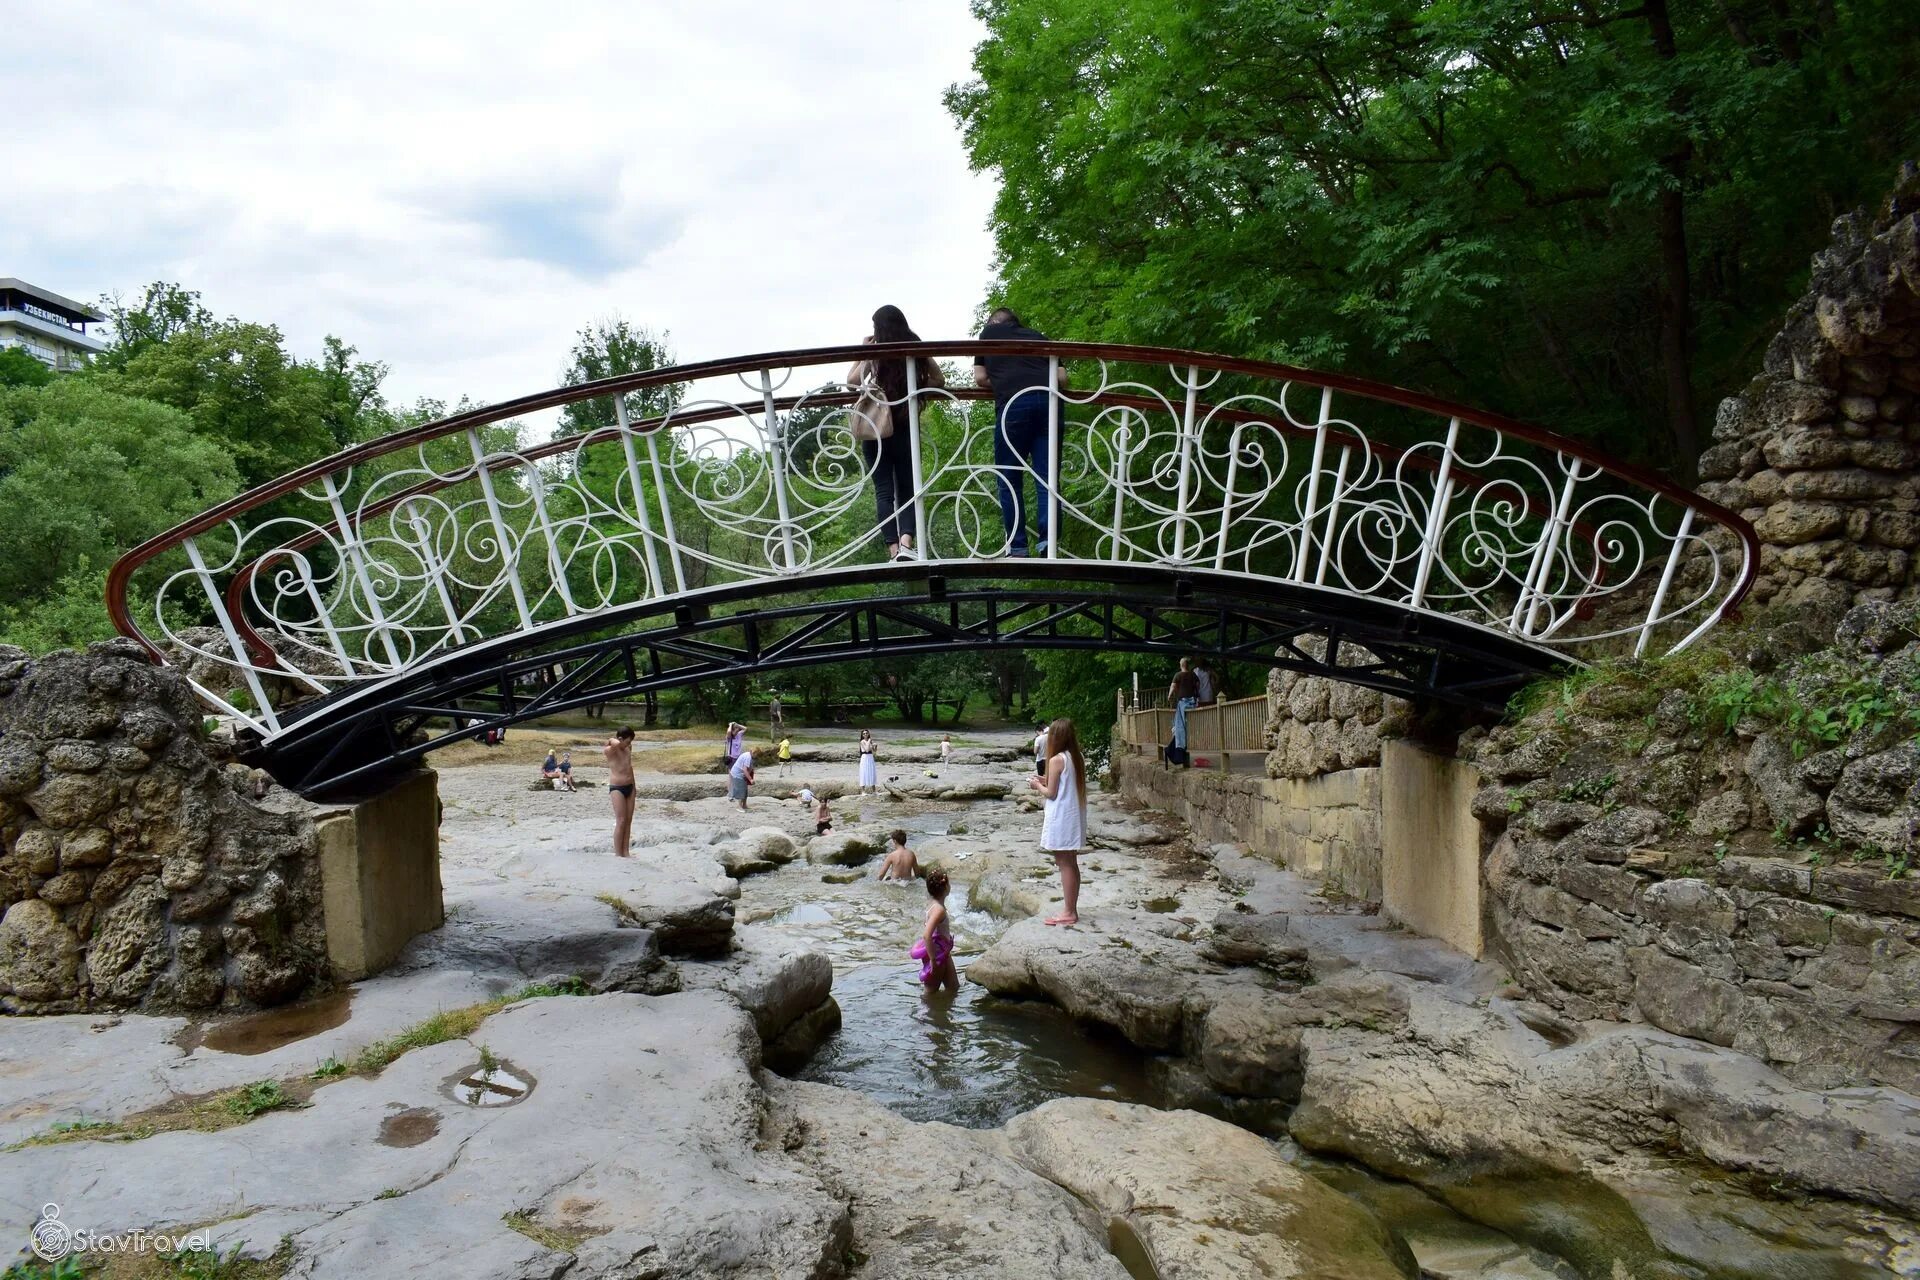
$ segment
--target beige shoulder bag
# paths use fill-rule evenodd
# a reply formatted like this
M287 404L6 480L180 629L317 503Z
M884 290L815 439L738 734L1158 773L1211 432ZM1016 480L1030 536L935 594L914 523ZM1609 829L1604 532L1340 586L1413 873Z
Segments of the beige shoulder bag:
M872 360L862 364L862 375L858 386L859 394L850 411L849 425L854 439L876 441L890 438L893 432L891 408L877 381Z

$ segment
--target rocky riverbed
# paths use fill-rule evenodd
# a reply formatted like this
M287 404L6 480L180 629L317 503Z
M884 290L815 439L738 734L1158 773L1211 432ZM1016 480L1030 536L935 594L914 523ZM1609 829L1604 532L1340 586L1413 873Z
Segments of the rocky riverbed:
M883 748L883 795L836 799L837 832L817 841L793 788L855 791L847 743L811 743L785 779L769 768L744 815L709 776L642 772L632 861L609 856L605 791L529 791L526 764L482 757L441 774L447 926L418 940L391 971L309 1004L217 1024L139 1015L10 1019L0 1041L0 1216L24 1231L51 1202L74 1229L195 1228L302 1277L414 1269L474 1276L897 1277L928 1271L976 1277L1547 1277L1846 1276L1920 1272L1907 1218L1920 1200L1920 1115L1891 1091L1802 1092L1742 1056L1639 1028L1581 1026L1507 998L1506 976L1316 896L1300 881L1231 849L1197 850L1166 825L1096 796L1080 930L1048 929L1033 919L1058 891L1035 835L1018 740L963 736L955 764L941 769L930 746ZM903 951L917 930L925 894L873 883L865 859L894 825L955 878L962 994L926 997Z

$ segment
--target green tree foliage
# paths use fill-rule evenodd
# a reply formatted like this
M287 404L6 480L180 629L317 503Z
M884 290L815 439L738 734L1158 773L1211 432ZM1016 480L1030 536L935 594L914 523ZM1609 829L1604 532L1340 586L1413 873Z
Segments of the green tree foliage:
M251 487L356 441L388 431L392 420L378 391L386 366L356 360L356 349L330 336L320 362L301 361L290 353L278 327L230 318L218 320L200 303L198 294L168 283L155 283L131 306L107 300L116 340L90 375L112 390L170 405L189 414L196 432L221 444Z
M561 383L569 387L623 374L647 372L674 364L668 333L633 324L617 316L580 329ZM615 425L616 416L612 398L602 397L568 404L560 413L560 434L572 435ZM671 384L628 394L626 404L630 420L637 421L667 413L680 403L684 384Z
M7 601L6 628L17 637L99 638L106 618L100 593L105 567L136 542L234 494L240 485L237 469L222 447L200 435L187 415L169 406L116 393L82 377L63 377L45 386L0 390L0 512L0 600ZM94 628L75 620L88 591ZM43 606L58 615L58 620L35 619Z
M994 224L1003 268L997 293L1058 336L1165 343L1339 367L1448 394L1603 439L1615 450L1691 469L1705 407L1746 379L1835 212L1874 197L1920 134L1920 9L1901 0L1536 3L1524 0L975 0L990 36L975 52L976 81L948 91L976 167L1001 174Z
M24 350L17 347L0 348L0 388L20 386L34 387L46 385L55 375L45 364Z

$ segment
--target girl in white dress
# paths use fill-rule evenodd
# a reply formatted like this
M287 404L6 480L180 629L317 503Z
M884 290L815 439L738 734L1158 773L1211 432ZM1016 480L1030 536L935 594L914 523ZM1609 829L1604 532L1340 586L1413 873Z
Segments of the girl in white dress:
M1041 840L1042 848L1053 854L1061 875L1064 903L1063 913L1046 919L1047 925L1073 925L1078 923L1077 907L1080 879L1077 852L1085 845L1086 797L1084 789L1085 765L1073 720L1063 717L1052 722L1046 733L1048 755L1043 775L1030 779L1030 785L1045 797Z
M862 729L859 742L859 784L864 795L869 789L877 789L877 767L874 752L874 742L870 731Z

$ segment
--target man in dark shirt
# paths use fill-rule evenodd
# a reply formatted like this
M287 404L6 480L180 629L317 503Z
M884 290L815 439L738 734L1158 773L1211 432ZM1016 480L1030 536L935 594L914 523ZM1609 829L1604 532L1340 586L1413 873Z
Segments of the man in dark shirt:
M993 390L995 401L995 465L1000 475L999 498L1011 556L1022 557L1029 555L1024 473L1030 469L1036 478L1036 499L1039 539L1035 555L1046 556L1051 535L1047 521L1048 493L1054 462L1049 446L1049 361L1045 356L977 356L974 368L975 385ZM1025 326L1011 309L1003 307L993 311L979 336L982 340L1007 339L1045 341L1045 335ZM1066 389L1065 367L1060 368L1059 388Z

